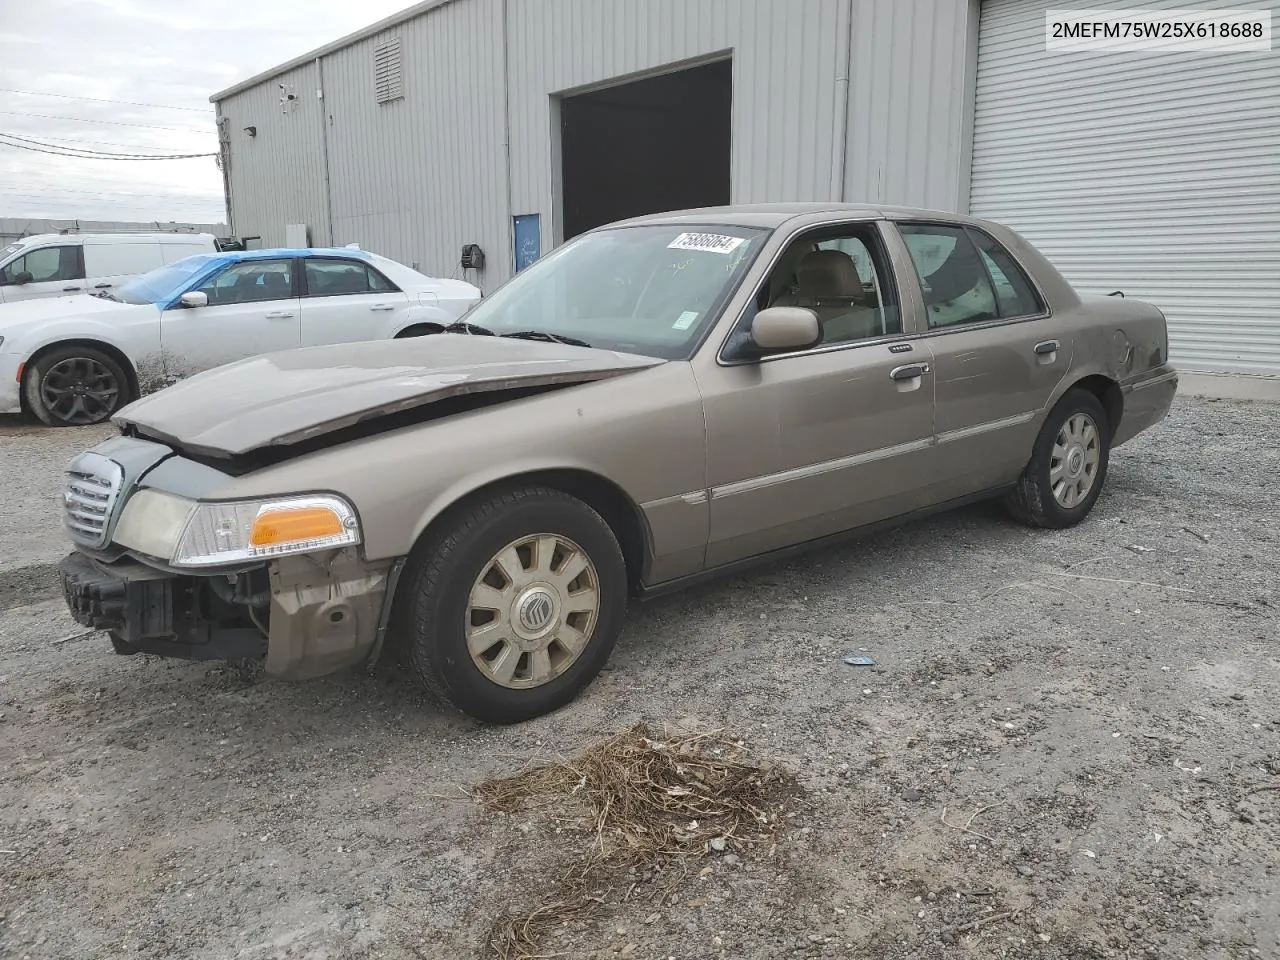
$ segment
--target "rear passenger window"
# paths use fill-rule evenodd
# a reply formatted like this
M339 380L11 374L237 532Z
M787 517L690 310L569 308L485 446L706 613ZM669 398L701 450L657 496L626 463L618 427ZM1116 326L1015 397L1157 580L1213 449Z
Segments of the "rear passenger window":
M1037 315L1045 312L1046 307L1030 280L1003 246L982 231L970 229L968 232L981 254L983 262L994 284L995 294L1001 317L1005 318Z
M312 259L304 261L308 295L312 297L322 297L386 292L395 289L379 272L358 261Z
M933 329L1000 319L1000 313L991 279L977 249L964 230L957 227L932 224L900 224L899 230L909 251L919 279L927 312L928 327Z

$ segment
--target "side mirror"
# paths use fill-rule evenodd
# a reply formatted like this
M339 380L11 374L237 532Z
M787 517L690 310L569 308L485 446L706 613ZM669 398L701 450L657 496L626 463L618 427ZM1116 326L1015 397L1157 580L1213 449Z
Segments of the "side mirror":
M208 295L201 291L190 291L181 295L180 300L181 305L186 308L196 308L208 306Z
M33 282L33 275L28 271L23 271L14 275L11 282L16 285L22 285Z
M758 312L752 322L750 334L752 342L758 349L765 351L792 350L805 350L821 342L822 332L816 314L806 308L781 306L767 308Z

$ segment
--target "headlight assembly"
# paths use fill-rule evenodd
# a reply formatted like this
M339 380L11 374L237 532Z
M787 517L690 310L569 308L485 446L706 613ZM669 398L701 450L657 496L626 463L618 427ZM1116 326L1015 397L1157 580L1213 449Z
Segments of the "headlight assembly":
M353 507L345 499L331 494L224 502L195 502L157 491L142 490L128 501L113 539L121 545L167 561L174 567L189 568L215 567L355 545L361 542L359 524Z

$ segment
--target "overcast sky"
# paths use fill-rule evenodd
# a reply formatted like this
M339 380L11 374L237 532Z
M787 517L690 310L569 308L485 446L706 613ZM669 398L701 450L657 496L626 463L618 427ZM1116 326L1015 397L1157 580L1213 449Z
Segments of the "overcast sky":
M95 150L155 154L207 153L218 149L210 94L409 6L410 0L263 0L202 3L187 0L0 0L0 132L31 140ZM116 161L58 157L0 145L0 217L75 218L92 220L224 222L221 176L212 157L167 161Z

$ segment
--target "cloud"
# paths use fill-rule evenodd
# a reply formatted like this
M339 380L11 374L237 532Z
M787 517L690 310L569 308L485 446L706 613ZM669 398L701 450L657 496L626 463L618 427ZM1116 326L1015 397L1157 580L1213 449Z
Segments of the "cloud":
M0 1L0 132L85 149L161 154L215 152L217 145L210 94L409 6L407 0L272 0L268 3L187 4L164 0L46 0L21 5ZM225 220L221 176L212 157L170 161L116 161L59 157L0 145L0 217L219 222Z

